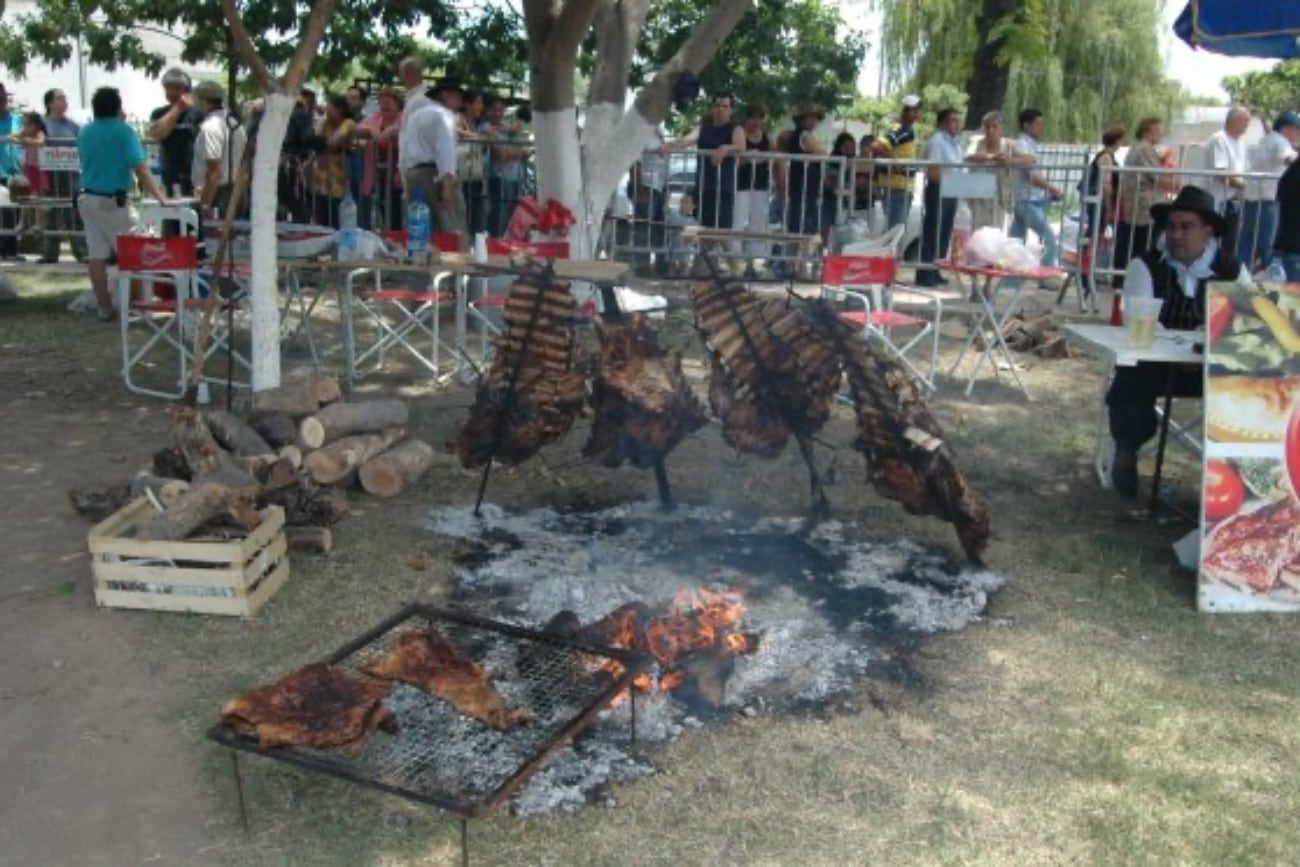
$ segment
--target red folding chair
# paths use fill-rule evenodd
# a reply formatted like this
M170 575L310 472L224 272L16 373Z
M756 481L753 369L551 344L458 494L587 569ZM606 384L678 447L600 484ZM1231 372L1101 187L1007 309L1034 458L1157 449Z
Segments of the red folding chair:
M938 351L942 305L939 298L917 295L919 300L934 311L933 317L922 317L893 309L892 289L896 274L896 260L892 255L831 255L822 260L822 297L842 301L848 308L858 306L862 309L847 309L839 314L841 320L859 330L864 339L878 339L927 390L933 390ZM923 347L928 336L930 349L927 374L907 356L914 348ZM902 331L905 336L901 340L894 335Z
M116 244L120 331L122 347L122 373L126 387L132 392L167 398L179 398L186 392L189 367L196 362L189 342L206 300L199 297L197 241L193 236L160 238L149 236L124 235L118 237ZM156 367L166 354L175 358L177 375L175 391L152 387L137 382L133 373L137 367ZM222 317L214 316L211 335L202 360L227 347L229 338ZM145 338L137 344L132 344L132 324L145 330ZM145 288L148 297L133 298L132 284ZM250 366L247 359L235 352L234 356L245 369Z
M394 349L402 349L439 379L443 376L441 358L443 352L456 356L456 345L443 341L441 333L441 313L447 302L455 302L458 293L441 291L437 288L447 273L435 273L427 289L414 289L383 285L383 269L360 268L348 273L345 282L346 296L352 303L344 303L345 368L349 383L357 378L364 363L374 358L376 368L382 367L389 352ZM352 305L360 309L374 329L374 339L358 353ZM436 232L431 236L432 246L440 252L457 252L461 250L460 235ZM388 243L404 251L407 243L407 233L403 231L386 231L378 234Z

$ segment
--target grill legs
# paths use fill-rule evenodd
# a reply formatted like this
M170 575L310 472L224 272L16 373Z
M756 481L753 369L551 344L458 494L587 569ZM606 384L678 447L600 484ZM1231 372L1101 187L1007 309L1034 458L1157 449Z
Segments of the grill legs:
M232 769L237 798L237 803L241 825L246 840L250 835L250 829L245 797L238 751L231 750Z

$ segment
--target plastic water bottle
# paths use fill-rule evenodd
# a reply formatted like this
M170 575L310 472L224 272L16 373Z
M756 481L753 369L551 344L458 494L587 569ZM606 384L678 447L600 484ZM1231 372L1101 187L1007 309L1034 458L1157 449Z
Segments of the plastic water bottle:
M338 237L338 260L343 261L354 261L357 257L359 244L357 206L351 195L347 192L339 208L340 226Z
M428 254L430 250L431 228L431 216L430 211L421 191L417 189L413 192L407 208L407 253L408 259L414 259Z
M473 253L473 260L477 263L484 263L488 260L487 235L485 232L479 232L474 236Z
M950 256L950 262L961 264L964 260L965 252L969 243L972 231L973 221L972 213L966 203L962 200L954 217Z

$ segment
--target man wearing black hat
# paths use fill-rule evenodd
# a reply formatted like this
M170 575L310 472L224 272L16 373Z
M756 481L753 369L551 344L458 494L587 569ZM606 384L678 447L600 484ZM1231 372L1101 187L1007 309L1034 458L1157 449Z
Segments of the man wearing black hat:
M1154 204L1149 210L1161 236L1153 249L1129 262L1124 285L1125 299L1158 298L1164 301L1158 321L1166 329L1195 331L1204 328L1207 284L1211 281L1236 281L1249 285L1249 274L1236 259L1233 250L1220 244L1227 223L1217 209L1213 195L1197 186L1184 187L1173 202ZM1156 400L1165 390L1169 373L1164 363L1142 363L1134 367L1119 367L1106 399L1109 410L1111 436L1116 446L1111 478L1118 493L1130 499L1137 496L1137 450L1157 432ZM1175 393L1182 396L1201 394L1203 372L1199 368L1178 373L1174 386Z

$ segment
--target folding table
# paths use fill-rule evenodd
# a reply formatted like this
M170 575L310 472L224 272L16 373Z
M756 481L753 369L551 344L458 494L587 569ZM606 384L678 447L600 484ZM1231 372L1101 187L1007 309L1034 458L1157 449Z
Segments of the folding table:
M969 376L965 390L967 397L971 395L975 381L985 361L989 362L996 378L1000 378L998 370L999 357L1004 360L1017 386L1028 401L1033 399L1018 375L1015 359L1005 341L1002 330L1015 309L1025 282L1064 278L1064 272L1056 268L1041 267L1025 270L1011 270L939 260L934 263L937 268L953 274L960 285L963 277L969 278L972 299L978 304L977 315L970 332L949 372L949 376L953 376L987 325L993 330L993 339L986 341ZM1011 298L1000 312L997 305L998 296L1008 280L1013 281Z
M1204 345L1204 332L1157 329L1155 343L1149 348L1134 348L1129 345L1129 332L1125 327L1100 324L1067 324L1061 328L1067 339L1106 361L1108 368L1103 380L1099 403L1094 468L1103 487L1110 487L1108 452L1109 436L1107 428L1108 414L1105 400L1116 367L1134 367L1140 363L1158 363L1204 365L1204 353L1196 351L1196 344ZM1170 411L1172 396L1167 394L1161 412L1161 429L1158 443L1152 495L1152 513L1156 509L1166 441L1171 426ZM1178 435L1191 438L1179 427ZM1198 448L1200 442L1192 441Z

